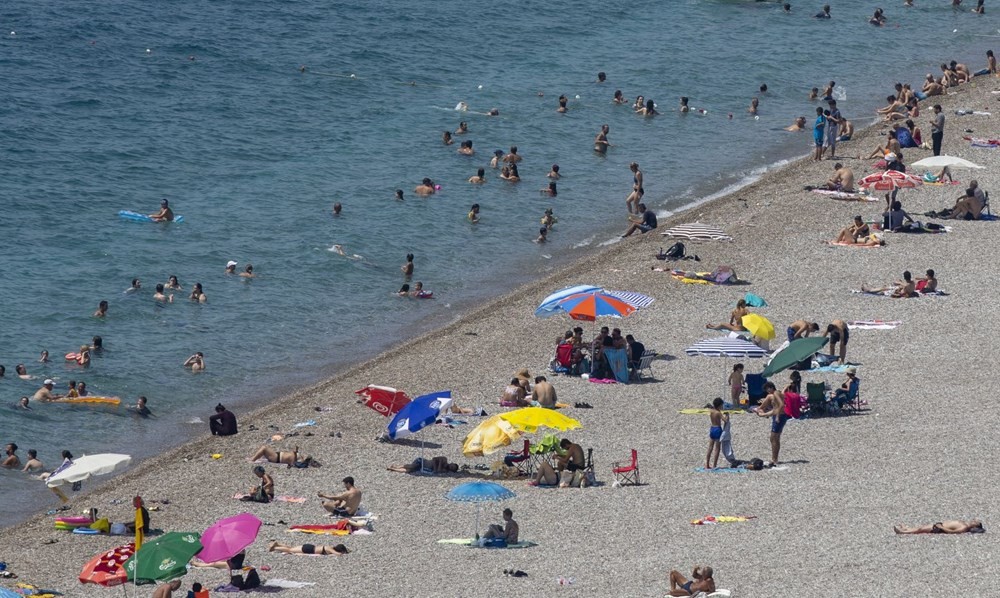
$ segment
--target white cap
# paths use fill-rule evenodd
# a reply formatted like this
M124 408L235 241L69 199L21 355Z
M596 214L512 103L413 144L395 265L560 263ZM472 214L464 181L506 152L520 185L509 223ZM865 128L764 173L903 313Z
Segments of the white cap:
M54 385L54 381L51 379L45 379L43 383L43 387L45 385Z
M228 261L226 267L233 267L239 264L238 263L238 262L233 260L229 260L231 261Z

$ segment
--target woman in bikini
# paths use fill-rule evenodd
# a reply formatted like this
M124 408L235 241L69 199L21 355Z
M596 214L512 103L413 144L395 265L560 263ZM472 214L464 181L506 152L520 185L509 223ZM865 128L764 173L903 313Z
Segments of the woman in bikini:
M304 544L297 546L287 546L275 541L269 545L269 551L287 554L302 555L323 555L340 556L350 552L344 544L339 544L334 546L322 545Z
M956 520L949 520L928 525L917 527L894 526L894 532L897 534L951 534L974 533L984 533L985 529L981 521L977 520L964 521Z
M290 467L304 467L313 466L318 467L319 463L314 460L309 454L300 459L299 456L299 446L294 447L293 451L277 451L271 447L263 444L250 459L251 462L264 458L271 463L284 464Z
M742 323L742 318L750 313L745 300L741 299L737 302L737 307L731 312L731 316L728 324L724 323L714 324L709 323L705 325L707 329L721 330L726 329L732 331L740 332L746 330Z

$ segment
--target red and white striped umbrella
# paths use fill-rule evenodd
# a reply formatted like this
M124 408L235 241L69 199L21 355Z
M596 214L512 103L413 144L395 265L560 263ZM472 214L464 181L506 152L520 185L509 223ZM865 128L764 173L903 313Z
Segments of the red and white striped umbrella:
M890 191L895 189L914 188L923 184L923 180L918 177L905 173L893 170L887 170L880 173L874 173L865 177L858 182L859 186L865 189L880 191Z

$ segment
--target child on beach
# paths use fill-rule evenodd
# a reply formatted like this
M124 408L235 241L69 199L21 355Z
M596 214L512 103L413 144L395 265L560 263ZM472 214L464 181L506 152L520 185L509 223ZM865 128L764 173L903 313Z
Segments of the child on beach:
M742 393L744 382L744 374L743 376L744 366L741 362L733 366L733 370L728 379L727 384L729 385L731 393L731 404L735 405L739 404L739 400Z
M718 467L718 461L721 448L721 440L723 429L723 422L728 420L729 416L723 413L722 409L724 402L722 398L718 396L709 407L710 426L709 435L709 443L705 467L707 469L712 469Z

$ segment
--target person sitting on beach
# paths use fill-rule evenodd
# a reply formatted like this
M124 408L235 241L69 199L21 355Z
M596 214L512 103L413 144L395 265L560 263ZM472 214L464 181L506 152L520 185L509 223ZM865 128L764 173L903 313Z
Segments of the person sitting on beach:
M32 400L43 402L50 402L62 398L62 395L52 393L54 386L53 380L49 379L45 379L43 382L43 386L34 393Z
M526 392L517 378L513 378L503 391L500 400L500 406L512 406L523 407L530 406L530 402L525 400Z
M746 330L742 323L743 316L748 315L750 312L744 299L740 299L737 303L736 309L731 312L729 323L710 324L712 323L705 324L707 329L722 330L724 329L732 331L741 332Z
M833 399L839 406L842 406L853 398L856 399L860 382L856 375L857 371L856 367L852 366L846 369L847 378L835 392Z
M640 366L642 357L646 350L644 344L636 340L633 335L629 334L625 336L625 339L627 348L628 360L628 366L633 376L638 376Z
M190 367L193 373L204 370L205 368L204 356L202 352L197 352L191 356L184 362L183 367Z
M19 458L16 453L18 446L14 443L8 443L5 448L5 457L0 463L0 467L7 469L16 469L21 468L21 463Z
M341 556L350 552L344 544L338 544L334 546L324 545L305 544L294 546L284 545L274 540L267 549L271 552L280 552L285 554L300 555L324 555Z
M842 118L842 124L840 128L840 136L838 141L845 142L851 140L854 132L854 126L852 122L845 118Z
M322 504L323 508L334 515L340 517L353 517L356 513L361 502L362 496L362 492L355 487L353 477L347 476L342 481L346 490L340 494L332 495L321 493L316 494L319 498L326 499Z
M982 201L976 197L975 188L970 187L966 190L965 194L957 199L955 205L949 213L941 217L946 219L969 220L979 220L981 216L982 211L985 207Z
M174 219L174 215L167 199L163 199L161 202L161 207L158 213L147 215L156 222L173 221Z
M446 473L454 473L458 471L459 467L457 463L450 463L446 457L442 456L438 456L430 459L417 458L413 462L405 464L398 464L386 466L388 471L411 474L426 471L435 474Z
M862 285L862 292L873 294L883 294L891 292L889 296L893 298L910 298L919 296L915 291L915 284L909 271L903 271L903 281L895 281L893 287L884 287L877 289L867 289Z
M855 176L852 169L837 161L834 166L835 171L834 176L829 179L821 188L832 191L837 191L847 193L855 193L854 182Z
M901 153L901 149L898 140L892 135L888 135L887 140L884 146L881 145L875 148L867 158L870 159L879 158L887 162L890 155L894 157Z
M542 485L553 486L557 484L561 488L582 486L586 484L583 472L585 465L585 455L581 446L572 442L565 437L560 443L560 452L556 457L556 465L555 469L547 461L542 461L535 476L528 484L534 486Z
M624 238L630 236L638 230L644 233L648 232L657 228L657 219L655 213L647 208L644 203L640 203L637 207L640 216L629 215L629 219L632 223L622 236Z
M509 508L505 508L502 513L504 524L491 524L482 537L486 540L500 539L509 545L518 543L519 531L519 525L513 518L513 511Z
M609 359L604 350L614 348L614 341L610 336L606 336L602 340L599 345L595 346L593 354L591 379L615 379L615 374L611 367Z
M175 579L158 586L152 595L152 598L173 598L173 592L179 590L181 586L181 579Z
M675 570L670 570L669 579L671 588L669 594L671 596L693 596L700 593L711 593L715 591L716 587L713 575L713 568L706 566L696 566L692 571L691 576L691 580L686 579L681 573ZM823 8L828 10L828 6Z
M235 415L227 410L220 402L215 408L215 414L209 418L210 430L212 435L225 436L234 435L238 433L237 420Z
M240 499L244 501L263 503L269 503L274 500L275 493L274 488L274 481L266 472L264 467L260 465L255 465L252 470L253 475L259 479L259 483L254 485L250 490L248 495Z
M550 409L555 409L557 400L556 395L556 391L552 384L548 382L545 376L536 376L534 380L535 383L532 390L532 401L542 407Z
M426 196L434 194L435 190L433 182L430 178L425 177L419 185L415 187L414 192L418 195L422 196Z
M295 446L292 451L278 451L267 445L262 445L250 459L251 463L263 458L271 463L284 464L289 468L296 467L296 468L317 467L321 466L309 455L299 458L299 447Z
M810 322L801 319L795 321L787 327L786 331L789 342L802 338L807 338L811 332L819 331L819 325L814 322Z
M892 95L887 96L887 105L876 110L877 113L883 116L883 120L889 122L896 120L905 119L907 116L907 110L906 105L898 100L896 96Z
M785 128L784 130L792 132L797 132L801 131L806 130L806 116L798 116L793 124Z
M952 534L975 533L983 533L986 531L981 521L977 520L962 521L960 520L947 520L930 525L926 525L918 527L908 527L900 525L894 526L893 530L897 534L905 535L910 534Z
M936 292L938 282L935 273L933 269L928 269L926 272L926 276L918 279L919 292L922 293L927 294Z
M902 209L901 201L897 201L892 202L891 209L882 214L883 220L883 229L895 232L904 229L904 222L913 222L912 217Z
M22 472L27 473L37 473L45 468L44 464L37 458L37 451L34 449L29 449L27 452L28 459L22 469Z
M944 92L944 88L939 82L935 80L932 74L926 74L925 82L922 88L922 92L925 97L920 99L925 99L928 97L942 95Z

